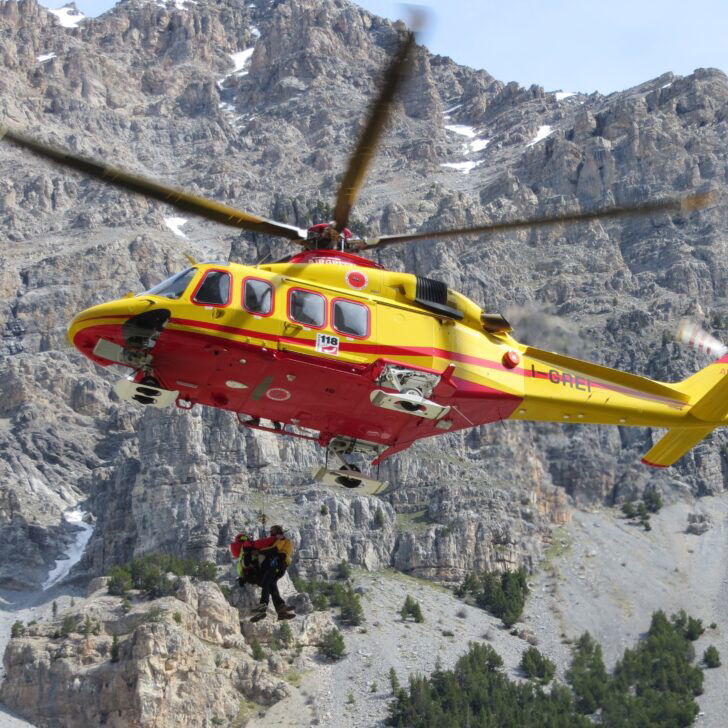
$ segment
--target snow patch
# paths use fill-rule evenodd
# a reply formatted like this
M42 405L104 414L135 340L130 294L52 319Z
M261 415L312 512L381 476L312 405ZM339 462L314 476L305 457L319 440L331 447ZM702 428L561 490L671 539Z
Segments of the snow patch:
M476 132L474 128L469 126L456 124L457 125L445 125L446 129L460 135L472 138L476 136Z
M258 28L254 26L250 26L250 30L251 34L252 35L256 38L260 38L260 32Z
M462 104L461 103L453 106L449 108L444 111L444 114L447 115L451 113L456 110L462 106Z
M82 556L94 529L93 525L87 523L84 519L86 512L78 507L63 514L64 519L67 523L75 525L80 528L75 537L74 541L68 548L63 558L58 559L46 578L42 588L47 589L67 576L70 571L80 560Z
M553 132L553 128L549 125L541 125L538 129L536 135L533 140L526 145L528 147L533 146L547 137Z
M440 164L441 167L450 168L462 173L467 174L474 168L480 164L480 162L470 161L465 162L447 163Z
M468 143L469 148L470 152L474 153L480 151L486 147L489 143L491 139L476 139Z
M244 70L251 58L254 51L254 47L252 47L230 55L235 67L232 73L239 75L246 75L247 71Z
M555 93L555 97L557 101L560 101L573 96L576 94L572 92L559 91Z
M672 84L672 82L669 82L665 84L659 87L662 89L670 87Z
M37 56L37 61L41 63L44 63L51 59L56 57L56 53L48 53L50 54L41 55Z
M181 227L188 222L186 218L172 216L170 217L164 217L164 222L169 229L176 235L183 238L187 239L188 236L181 231Z
M57 9L48 9L49 12L57 17L61 26L67 28L76 28L81 21L85 19L86 16L73 7L65 6Z
M222 91L225 80L231 76L244 76L248 74L246 67L250 60L254 51L254 47L249 48L229 55L234 65L234 69L232 72L225 75L216 81L217 88ZM223 108L222 103L219 107Z
M463 148L465 155L478 152L485 148L488 144L490 140L488 139L481 139L475 138L477 133L474 127L463 125L445 125L445 129L459 135L467 137L470 141L464 143Z

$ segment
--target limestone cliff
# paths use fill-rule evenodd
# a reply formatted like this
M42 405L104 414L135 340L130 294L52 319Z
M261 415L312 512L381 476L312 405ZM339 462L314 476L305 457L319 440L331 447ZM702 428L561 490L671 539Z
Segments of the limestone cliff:
M119 728L217 725L237 720L244 722L245 716L289 696L291 688L286 676L310 667L310 658L325 632L333 626L328 613L316 612L291 623L291 643L274 652L268 646L276 629L273 622L260 622L251 634L266 648L266 660L253 658L250 645L240 633L239 611L228 603L217 585L211 582L192 583L188 577L182 577L176 595L150 601L133 595L127 612L120 597L108 596L104 579L95 580L88 598L65 612L59 612L56 621L28 626L25 636L11 640L3 658L7 676L0 689L0 700L39 726L86 726L105 725Z

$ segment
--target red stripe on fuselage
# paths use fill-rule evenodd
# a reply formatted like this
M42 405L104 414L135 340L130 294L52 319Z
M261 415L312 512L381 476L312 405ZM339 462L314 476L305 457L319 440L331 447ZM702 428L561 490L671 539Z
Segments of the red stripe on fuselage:
M437 357L451 361L472 364L493 370L530 378L549 379L548 373L526 369L521 367L511 368L506 367L500 362L462 353L434 347L410 347L347 342L341 342L339 350L372 355L423 357ZM294 338L231 326L172 317L168 323L260 339L273 342L280 342L311 347L315 347L315 340ZM686 404L676 400L651 394L584 376L590 387L622 394L633 398L665 403L680 409L685 408ZM130 318L126 316L101 316L83 320L90 320L107 318ZM728 355L718 361L728 361Z

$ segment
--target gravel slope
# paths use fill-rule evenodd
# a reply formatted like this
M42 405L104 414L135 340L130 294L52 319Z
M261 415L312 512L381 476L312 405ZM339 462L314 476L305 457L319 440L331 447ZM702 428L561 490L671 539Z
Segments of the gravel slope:
M606 663L611 668L626 647L634 645L648 627L651 614L659 608L671 614L682 608L708 625L715 620L718 629L707 631L695 644L699 657L710 643L717 646L724 662L728 661L728 626L723 605L728 594L728 493L690 503L682 502L667 506L651 519L652 531L629 523L614 509L574 512L571 523L555 531L553 553L531 580L533 590L520 625L536 635L539 649L556 662L561 678L570 663L570 647L565 638L574 639L587 629L603 646ZM498 620L455 599L452 593L429 583L388 571L356 574L356 582L364 591L366 630L345 630L348 656L336 664L324 664L302 677L300 692L247 723L250 728L284 725L294 728L316 725L332 728L382 726L390 693L388 674L393 665L402 684L411 672L431 673L437 660L449 668L467 648L468 641L487 639L500 654L511 677L520 678L519 660L528 643L503 629ZM705 671L705 694L699 698L701 713L696 724L704 728L724 728L728 697L723 690L728 674L728 666ZM401 622L398 612L408 593L421 604L426 623ZM684 533L690 512L706 513L714 525L701 536ZM449 629L454 637L441 635ZM465 618L456 616L464 608Z

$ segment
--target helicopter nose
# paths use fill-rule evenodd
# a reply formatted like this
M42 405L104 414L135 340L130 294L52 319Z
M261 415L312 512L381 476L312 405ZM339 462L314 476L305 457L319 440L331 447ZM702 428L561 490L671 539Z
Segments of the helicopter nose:
M93 352L100 339L112 342L120 346L143 346L143 342L161 331L170 315L170 311L165 308L156 308L156 301L150 298L129 297L93 306L76 315L68 327L67 335L70 343L84 355L99 363L109 363L99 361Z

